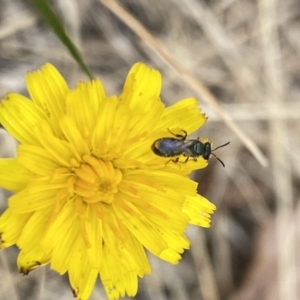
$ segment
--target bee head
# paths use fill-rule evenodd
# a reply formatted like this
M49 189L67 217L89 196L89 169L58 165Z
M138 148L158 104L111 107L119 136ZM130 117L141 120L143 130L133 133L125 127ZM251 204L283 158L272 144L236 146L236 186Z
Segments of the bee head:
M207 142L203 144L205 145L204 146L203 155L202 155L205 160L208 160L209 159L211 154L212 154L211 145L211 143Z

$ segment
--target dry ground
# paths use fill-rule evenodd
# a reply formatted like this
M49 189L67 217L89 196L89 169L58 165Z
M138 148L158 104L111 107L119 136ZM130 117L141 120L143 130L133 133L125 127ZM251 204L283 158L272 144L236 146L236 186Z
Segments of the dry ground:
M226 164L225 169L212 157L209 167L194 174L199 183L199 191L218 206L211 229L189 228L188 235L192 242L191 250L185 253L179 265L173 266L150 257L154 273L141 280L138 294L134 299L151 300L186 300L190 299L217 300L299 300L300 259L299 255L300 217L299 195L300 169L300 0L151 0L119 0L129 16L111 1L83 0L52 1L73 40L79 47L95 75L103 80L108 93L119 93L129 67L138 60L160 69L164 77L162 98L168 105L187 97L196 96L210 119L198 134L213 140L215 145L231 141L230 146L219 150L218 154ZM54 35L38 16L28 1L0 0L0 98L10 90L25 94L24 72L38 68L46 61L54 63L65 75L72 87L80 79L86 78ZM62 300L73 299L66 278L62 278L47 268L34 271L27 277L20 276L15 261L17 250L12 248L0 253L1 278L0 283L0 300ZM2 130L0 136L0 153L2 157L14 155L15 142ZM106 299L99 283L90 299ZM1 210L5 209L8 193L3 191L0 195Z

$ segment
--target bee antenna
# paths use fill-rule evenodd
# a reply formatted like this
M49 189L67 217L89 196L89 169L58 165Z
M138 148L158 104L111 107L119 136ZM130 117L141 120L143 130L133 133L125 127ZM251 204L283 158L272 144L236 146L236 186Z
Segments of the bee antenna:
M212 150L212 152L220 148L227 146L229 143L230 145L230 141L224 144L219 146Z
M220 148L227 146L227 145L231 143L229 142L226 143L217 147L211 151L211 154L221 163L224 168L225 166L225 165L222 160L217 157L213 152L214 151Z
M221 166L225 167L225 165L222 160L217 157L214 153L210 153L223 165ZM229 143L225 144L226 145ZM220 147L222 147L221 145ZM218 146L218 148L219 148L219 147Z

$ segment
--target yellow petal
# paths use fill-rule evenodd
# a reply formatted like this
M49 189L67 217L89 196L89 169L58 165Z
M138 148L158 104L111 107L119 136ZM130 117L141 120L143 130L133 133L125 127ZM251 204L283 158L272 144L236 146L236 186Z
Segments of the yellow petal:
M162 251L167 248L167 244L162 238L159 232L152 222L140 213L138 209L128 201L122 201L118 202L119 208L116 212L124 225L129 231L131 231L134 236L152 253L159 256Z
M46 114L40 109L30 100L18 94L10 93L6 97L0 104L0 122L9 132L13 136L21 143L28 143L39 144L39 141L33 130L41 121L46 119Z
M69 277L70 283L72 287L74 295L77 299L84 300L88 299L94 287L99 271L90 267L88 260L88 256L84 245L82 241L78 240L77 239L77 243L74 244L74 248L70 254L72 263L70 264L69 273Z
M122 260L122 265L131 273L137 274L138 276L143 277L145 273L146 274L150 274L151 272L151 268L144 248L138 239L136 238L131 234L130 233L130 238L128 239L126 243L122 243L121 251L120 256Z
M199 195L198 195L194 197L187 197L183 207L183 211L187 214L190 219L190 224L196 225L207 228L210 227L211 218L211 214L216 210L216 206L212 203L203 197Z
M30 180L32 176L32 175L30 171L22 166L16 159L7 158L5 159L0 159L0 186L5 189L14 191L18 191L22 189L27 185L29 179ZM13 176L10 175L13 174Z
M35 128L34 132L39 139L41 144L47 151L52 156L52 160L58 163L63 166L67 167L70 166L71 160L74 156L76 161L81 159L79 155L76 156L76 152L72 152L72 148L68 142L59 138L55 137L50 126L46 123L42 122L39 128Z
M52 251L54 247L59 246L59 241L61 241L64 237L67 232L73 229L77 234L76 224L74 223L77 216L75 212L75 205L73 201L68 201L61 210L51 221L41 241L41 245L43 249L48 249Z
M115 138L111 133L113 127L114 119L114 115L117 109L119 104L119 100L115 97L111 97L105 101L104 101L100 111L99 112L99 119L92 135L92 149L97 150L98 156L108 153L108 148L109 142Z
M103 86L99 80L93 80L87 83L80 82L74 91L70 92L67 96L66 101L66 112L69 117L74 120L77 127L80 131L82 136L88 141L93 132L96 125L99 120L99 113L102 109L103 101L105 101L105 92Z
M61 167L57 162L53 161L52 155L48 151L41 147L38 147L34 145L23 144L18 147L18 156L17 160L19 164L34 173L43 176L51 176L57 168Z
M48 113L48 118L50 119L55 133L59 133L60 132L58 124L60 117L64 114L65 110L65 106L66 96L69 90L69 89L65 80L53 65L47 63L41 68L43 69L27 74L26 79L27 88L31 98L35 104L43 110Z
M73 219L73 221L68 230L64 230L59 234L55 240L55 244L53 249L51 261L51 269L56 270L59 274L63 274L70 269L71 265L76 262L72 261L70 253L74 252L74 246L77 240L81 239L80 234L79 223L77 219Z
M183 235L173 231L166 229L166 230L162 232L162 237L166 240L168 244L168 248L163 251L160 255L159 257L164 260L168 262L173 264L177 264L181 258L181 254L185 251L183 250L189 249L190 245L190 243L188 239Z
M57 194L57 190L48 189L36 191L31 191L28 189L23 189L23 190L9 198L9 205L15 214L22 214L36 211L37 210L44 209L54 204L55 195Z
M81 157L87 153L89 153L89 148L87 144L85 143L84 139L72 118L65 116L61 118L60 122L61 130L64 135L65 139L69 142L70 148L72 152L75 157Z
M92 268L99 269L100 269L103 259L102 247L103 245L103 230L102 223L101 219L99 219L93 210L91 206L89 206L87 210L87 219L89 220L87 223L87 232L91 247L87 249L87 253L89 258L89 262Z
M51 253L46 253L38 246L29 251L25 251L21 250L18 256L17 262L18 268L21 270L19 271L25 275L26 275L31 271L41 266L49 263L51 257Z
M48 207L48 208L41 210L35 211L27 221L25 226L22 229L22 231L17 243L18 246L26 252L28 252L33 248L39 246L41 240L44 234L46 226L49 221L50 217L52 214L53 209L52 207Z
M165 109L164 113L160 121L156 126L155 131L157 130L167 131L168 129L172 131L175 129L180 130L184 130L188 133L194 132L196 130L200 127L203 126L207 119L207 117L202 113L198 103L195 98L188 98L177 102L171 106Z
M142 63L136 63L130 70L128 74L124 85L122 94L120 96L121 101L128 103L131 108L136 108L138 111L143 112L142 111L146 112L148 108L151 104L160 103L159 97L161 89L162 81L160 73L156 70L148 67Z
M119 253L115 252L116 248L110 248L105 245L103 249L103 254L105 258L103 262L103 266L101 269L100 275L103 285L110 300L120 299L118 297L124 297L126 293L131 296L135 296L137 291L137 274L133 271L129 271L122 262L122 258Z
M5 212L1 215L0 220L0 230L1 240L0 249L8 247L16 243L26 223L31 216L31 214L24 214L18 215L14 214L10 208L9 208L5 210Z

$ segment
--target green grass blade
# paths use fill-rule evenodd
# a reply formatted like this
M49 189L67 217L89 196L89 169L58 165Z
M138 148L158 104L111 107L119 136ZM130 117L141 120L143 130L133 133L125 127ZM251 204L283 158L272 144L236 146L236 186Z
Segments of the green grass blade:
M73 57L77 62L85 73L87 74L90 79L94 78L91 72L84 62L82 57L79 51L68 36L64 29L64 28L60 20L50 5L47 0L30 0L34 6L38 11L42 17L48 24L52 29L61 41L67 48Z

